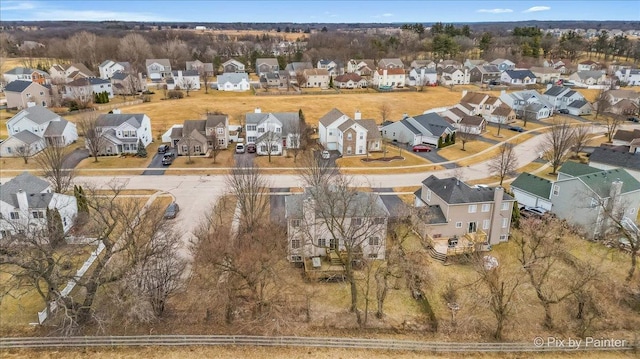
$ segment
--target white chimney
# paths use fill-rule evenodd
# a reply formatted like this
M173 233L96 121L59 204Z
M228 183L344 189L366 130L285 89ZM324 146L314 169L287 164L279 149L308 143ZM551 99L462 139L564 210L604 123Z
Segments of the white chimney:
M254 111L254 113L261 113L261 109L260 107L256 107Z
M467 90L463 90L462 93L462 98L464 98L468 92Z
M36 105L36 102L29 101L28 103L27 101L27 106L28 108L33 107Z
M409 117L407 113L403 113L402 118L403 116L403 120L404 119Z
M361 112L358 110L357 109L354 115L354 120L360 120L361 118Z
M121 110L118 108L114 108L110 111L112 111L112 114L121 114Z
M26 192L25 192L21 189L19 189L16 195L19 209L24 212L28 211L28 200Z

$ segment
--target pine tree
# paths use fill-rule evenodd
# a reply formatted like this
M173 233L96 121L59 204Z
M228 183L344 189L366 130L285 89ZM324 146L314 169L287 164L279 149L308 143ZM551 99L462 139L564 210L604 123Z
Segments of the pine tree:
M137 147L137 151L136 156L146 158L147 156L147 151L141 139L139 139L138 142Z
M49 237L49 242L53 247L60 243L64 240L64 232L63 225L60 213L56 208L52 209L47 208L46 211L47 226L47 230Z
M333 78L334 77L330 76L329 85L328 84L329 88L333 88L334 86Z

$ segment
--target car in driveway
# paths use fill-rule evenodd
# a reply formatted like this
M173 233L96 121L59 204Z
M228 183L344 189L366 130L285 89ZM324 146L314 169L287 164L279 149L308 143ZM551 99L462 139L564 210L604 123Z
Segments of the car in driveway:
M330 157L330 155L329 151L325 150L323 150L321 154L321 157L324 159L329 159Z
M519 126L509 126L508 129L512 131L519 132L525 132L525 129Z
M246 149L245 147L247 153L256 153L257 149L256 145L254 143L250 143L246 145Z
M429 152L432 150L431 146L430 146L423 144L420 144L413 146L412 150L414 151L412 152Z
M241 154L245 153L245 148L244 144L240 143L238 143L237 145L236 143L235 153L237 154Z
M557 113L564 114L569 114L569 110L567 109L561 109L557 111L559 112Z
M547 214L549 212L545 209L540 207L535 207L525 206L520 209L520 215L525 218L532 217L541 217Z
M164 214L164 218L167 219L175 219L179 211L179 205L175 202L173 202L169 204L169 205L166 209Z
M163 144L158 147L158 153L166 153L170 149L169 145Z
M626 120L636 123L640 122L640 119L639 121L638 117L628 117L628 119Z
M173 156L169 155L165 155L162 160L162 165L165 166L171 165L174 159Z

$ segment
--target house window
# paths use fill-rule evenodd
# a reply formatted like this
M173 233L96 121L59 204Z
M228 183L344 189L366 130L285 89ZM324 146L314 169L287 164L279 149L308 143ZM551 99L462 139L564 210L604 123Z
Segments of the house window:
M137 144L131 144L130 147L131 145L131 150L136 151L137 149Z
M294 219L292 220L291 221L291 226L295 228L298 228L300 225L300 219Z
M455 226L457 227L455 228L462 228L462 222L456 222Z
M319 238L318 241L317 246L320 247L326 247L327 245L326 239L324 238Z
M329 247L332 249L338 249L338 247L339 241L337 239L333 238L330 239Z
M256 125L248 125L246 126L247 130L248 131L256 131Z
M469 205L468 208L468 213L476 213L477 211L477 205L473 204L474 205Z
M477 230L477 222L469 222L468 228L468 232L471 233L475 233Z
M489 212L490 208L491 205L489 204L483 204L481 208L481 211L484 212Z
M182 145L182 152L187 153L189 151L189 147L186 145Z
M222 135L224 134L224 129L222 128L217 128L216 131L217 134Z
M364 134L363 133L359 133L359 139L362 140L364 139Z
M363 221L362 222L362 218L356 217L352 218L351 219L351 225L354 226L361 226Z
M256 139L257 138L253 136L249 136L248 138L247 136L247 142L250 143L255 143Z
M379 225L384 224L385 222L385 218L383 217L378 217L374 218L374 224Z
M268 147L265 145L261 145L260 147L260 151L264 153L267 153L268 151Z
M489 229L490 221L489 219L485 219L484 221L483 219L483 227L482 225L483 230L485 230Z
M501 234L499 238L500 241L506 241L508 239L508 235L506 234Z
M201 149L201 145L194 145L194 152L198 153L201 152L202 152Z
M265 131L266 130L262 127L257 129L258 133L264 133Z
M554 185L553 188L553 195L555 196L559 196L559 189L560 189L558 185Z
M271 145L271 153L277 153L279 149L278 145Z
M367 256L371 259L377 259L378 257L377 253L372 253Z
M20 218L19 213L20 212L10 212L10 217L12 220L16 220Z
M277 127L276 129L275 127L275 131L276 133L280 133L281 132L281 128L279 127Z
M41 211L32 211L32 218L37 219L43 219L44 217L44 213Z
M509 202L503 202L502 205L501 210L505 211L508 210L509 210L510 204Z
M347 136L347 140L352 140L352 133L348 133Z
M347 154L350 154L348 155L352 154L352 150L350 146L348 147L347 148Z
M509 218L503 218L502 221L502 228L507 228L509 224Z
M301 240L297 239L295 239L291 241L291 248L294 249L299 249L301 246Z
M225 140L223 139L218 139L218 145L223 145L225 144Z
M380 245L380 241L379 237L370 237L368 240L369 246L376 246Z

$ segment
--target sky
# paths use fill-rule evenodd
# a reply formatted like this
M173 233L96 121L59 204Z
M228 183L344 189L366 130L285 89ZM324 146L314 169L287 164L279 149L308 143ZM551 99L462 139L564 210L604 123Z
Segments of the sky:
M372 0L367 1L335 0L316 1L312 0L249 1L239 0L216 1L120 0L81 0L61 1L0 0L0 21L29 21L62 20L102 21L109 20L156 22L254 22L333 23L388 23L441 22L448 23L541 20L615 20L640 21L640 0L609 1L605 0L559 1L464 1L460 0L442 1L394 1Z

